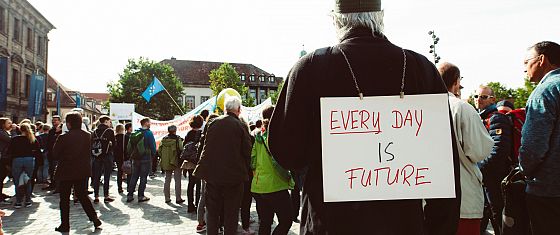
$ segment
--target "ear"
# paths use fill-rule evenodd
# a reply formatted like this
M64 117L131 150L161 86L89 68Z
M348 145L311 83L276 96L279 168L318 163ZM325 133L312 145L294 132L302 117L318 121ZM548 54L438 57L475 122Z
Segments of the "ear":
M542 57L539 61L539 67L543 67L546 63L545 62L545 59L547 63L548 62L548 58L543 54L542 54L538 56Z

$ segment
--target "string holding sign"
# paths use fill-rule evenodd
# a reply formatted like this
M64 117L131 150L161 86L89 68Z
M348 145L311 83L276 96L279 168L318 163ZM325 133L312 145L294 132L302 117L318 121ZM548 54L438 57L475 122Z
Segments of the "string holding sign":
M359 86L355 75L351 65L346 54L338 44L335 48L338 48L343 56L347 64L349 69L358 93L360 100L363 100L364 96ZM401 82L400 97L402 99L403 99L405 94L404 91L405 83L406 71L407 59L405 50L401 48L403 55L403 70Z

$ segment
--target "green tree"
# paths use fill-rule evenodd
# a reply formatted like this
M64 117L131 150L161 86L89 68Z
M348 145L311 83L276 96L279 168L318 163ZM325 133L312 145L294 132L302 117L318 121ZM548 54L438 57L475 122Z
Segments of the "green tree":
M271 99L273 104L275 105L277 102L281 92L283 88L284 82L285 81L281 81L279 85L278 84L278 89L275 91L271 91L269 95L269 96Z
M183 88L182 84L175 74L173 68L169 65L160 63L141 57L137 59L129 59L128 63L121 74L119 74L119 80L108 84L107 86L110 97L109 101L115 103L134 103L136 112L142 115L159 120L170 120L176 115L182 115L182 113L165 91L160 92L153 97L149 103L144 99L141 95L153 80L154 76L157 77L172 97L176 100L182 96ZM180 107L184 110L186 108Z
M227 63L223 63L219 68L210 71L209 78L210 84L210 88L216 97L223 89L230 88L234 89L239 92L243 99L243 106L253 106L255 102L255 99L249 95L249 90L247 86L241 82L238 74L232 65Z
M515 90L510 88L508 88L504 85L498 82L489 82L486 86L490 87L493 91L494 93L494 97L495 97L497 101L499 101L512 98L515 97Z
M535 88L537 84L532 83L525 77L525 82L523 87L519 87L514 89L506 87L506 86L498 82L489 82L486 86L490 87L494 92L494 96L496 97L496 101L507 100L513 101L516 108L524 108L529 97ZM474 106L474 100L471 95L468 102Z
M515 107L520 108L526 107L526 103L530 95L536 87L536 84L530 82L528 78L525 78L525 81L524 86L516 89L515 103Z

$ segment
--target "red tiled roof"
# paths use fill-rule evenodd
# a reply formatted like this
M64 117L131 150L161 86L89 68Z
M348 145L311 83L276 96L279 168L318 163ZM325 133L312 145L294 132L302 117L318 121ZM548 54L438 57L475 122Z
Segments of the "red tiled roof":
M223 62L194 61L186 60L178 60L173 58L161 61L161 63L170 65L175 71L179 79L186 85L197 85L206 86L210 85L209 80L209 75L210 71L218 68ZM247 83L253 83L249 81L249 76L254 73L255 77L255 86L259 81L258 76L262 75L264 74L267 78L273 74L267 72L251 64L234 63L230 63L239 75L245 74ZM265 86L278 86L275 83L269 84L264 83Z
M95 100L104 102L109 100L109 93L81 93L84 95L89 98L91 98Z

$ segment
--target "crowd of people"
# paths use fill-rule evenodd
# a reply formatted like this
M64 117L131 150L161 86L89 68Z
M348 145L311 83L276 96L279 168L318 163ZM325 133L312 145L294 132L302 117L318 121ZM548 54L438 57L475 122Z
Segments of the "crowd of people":
M448 62L435 66L423 56L392 44L383 33L383 16L380 0L362 1L338 0L332 14L340 41L339 45L318 50L301 58L289 74L276 106L266 107L262 113L262 119L255 123L248 123L240 117L242 100L235 96L226 96L222 116L206 110L190 119L190 130L186 136L177 136L177 126L168 126L168 134L157 144L150 127L150 118L141 119L141 129L133 130L131 123L115 125L109 117L101 116L91 132L78 112L67 113L64 122L58 115L52 118L52 126L27 120L15 125L7 118L0 118L0 191L7 176L12 179L17 191L14 199L0 192L0 203L13 203L15 208L32 206L31 195L36 184L49 183L44 189L60 194L61 223L57 231L69 231L69 203L72 194L76 203L80 203L95 227L100 227L101 223L88 196L89 188L93 189L93 203L100 203L99 189L103 184L103 201L110 204L115 200L109 193L112 175L116 164L118 193L126 193L127 203L149 201L145 194L148 177L161 171L165 177L163 195L166 203L172 203L170 185L174 180L175 204L187 203L187 213L197 213L197 232L237 234L239 216L244 234L252 234L250 209L253 198L256 203L259 225L258 234L287 234L293 223L299 221L301 203L301 234L485 234L489 223L496 234L556 234L560 229L560 66L560 44L548 41L539 42L529 48L524 62L528 79L538 85L529 98L526 107L515 107L510 100L497 100L491 87L481 86L473 96L475 107L461 99L461 73L459 67ZM324 202L322 171L320 101L322 97L350 97L426 94L448 94L455 190L456 198L365 201L334 203ZM182 177L188 178L186 202L181 194ZM278 225L272 230L274 215L278 218Z

